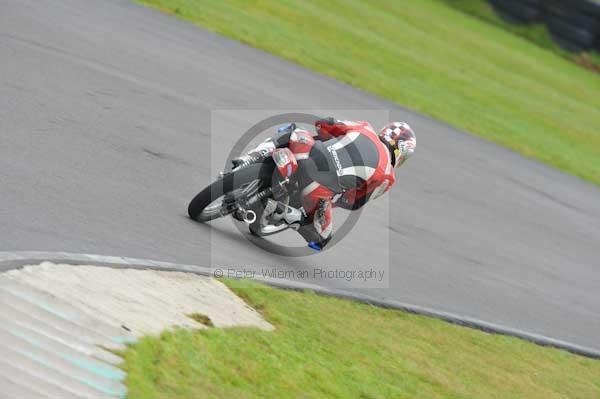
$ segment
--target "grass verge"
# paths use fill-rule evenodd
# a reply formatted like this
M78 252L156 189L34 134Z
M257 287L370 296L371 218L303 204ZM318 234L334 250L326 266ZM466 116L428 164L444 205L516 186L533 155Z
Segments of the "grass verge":
M492 335L425 317L371 306L341 299L319 296L311 292L296 292L274 289L249 281L225 281L234 291L262 313L277 328L273 333L251 328L210 329L199 331L180 330L164 333L158 338L144 338L124 353L130 399L241 398L542 398L600 398L600 362L576 356L560 350L545 348L514 338Z
M593 182L600 185L600 80L596 74L501 28L451 7L443 0L413 0L402 2L391 0L333 0L325 2L314 0L136 0L142 3L176 15L211 30L267 51L439 119Z

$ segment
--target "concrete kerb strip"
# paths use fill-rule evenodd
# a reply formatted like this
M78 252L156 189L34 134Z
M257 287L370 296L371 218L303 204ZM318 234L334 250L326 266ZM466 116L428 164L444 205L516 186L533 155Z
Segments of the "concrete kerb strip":
M327 288L316 285L280 279L258 277L253 280L278 288L297 290L311 290L319 294L352 300L385 308L400 310L416 314L437 318L455 324L480 330L485 332L516 337L544 346L553 347L591 358L600 359L600 350L586 347L540 335L487 322L478 319L396 301L378 299L367 295ZM17 269L27 265L34 265L45 261L73 265L90 265L117 268L131 268L186 272L213 277L215 269L206 267L132 258L61 252L47 252L26 251L22 252L0 252L0 272Z

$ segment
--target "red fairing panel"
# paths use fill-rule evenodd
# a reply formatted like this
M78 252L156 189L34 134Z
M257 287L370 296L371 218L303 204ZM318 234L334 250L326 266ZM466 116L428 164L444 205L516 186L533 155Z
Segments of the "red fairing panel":
M315 122L315 127L320 139L325 141L330 139L344 135L349 131L358 130L362 128L367 128L371 129L369 122L359 121L341 121L329 119L323 119Z

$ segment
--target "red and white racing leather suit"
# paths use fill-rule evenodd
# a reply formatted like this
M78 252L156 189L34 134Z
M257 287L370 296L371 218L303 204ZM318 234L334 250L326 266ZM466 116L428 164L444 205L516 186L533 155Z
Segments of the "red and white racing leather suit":
M307 241L319 243L322 248L330 239L332 234L332 207L336 206L351 210L359 209L368 201L377 197L389 190L395 181L394 170L391 161L391 155L387 147L380 139L368 122L337 121L332 118L318 120L315 125L318 136L316 138L307 130L297 129L289 136L288 147L294 154L298 162L299 184L302 195L302 204L307 215L306 219L299 231Z

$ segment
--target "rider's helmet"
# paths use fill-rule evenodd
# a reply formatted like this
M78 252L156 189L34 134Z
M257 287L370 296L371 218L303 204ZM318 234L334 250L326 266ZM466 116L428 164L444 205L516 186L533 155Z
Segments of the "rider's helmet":
M392 165L396 167L400 166L409 156L413 154L416 147L416 137L414 132L408 124L404 122L393 122L384 126L380 131L378 135L381 140L389 148L392 158Z

